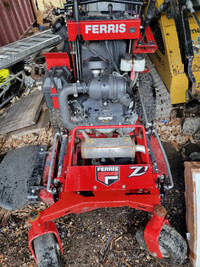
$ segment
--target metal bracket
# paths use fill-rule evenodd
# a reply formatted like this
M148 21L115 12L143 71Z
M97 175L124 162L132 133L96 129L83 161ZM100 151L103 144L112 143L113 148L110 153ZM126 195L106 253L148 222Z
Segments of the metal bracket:
M34 167L31 178L28 185L28 199L31 201L36 201L39 199L38 194L40 189L44 188L45 187L41 186L41 178L43 173L45 160L47 153L48 155L47 146L40 146L38 149L37 156L35 162Z
M53 172L54 165L55 161L55 157L57 145L58 138L62 139L61 140L61 146L60 153L58 161L58 171L57 176L59 177L61 174L61 172L63 164L66 148L67 139L67 135L63 135L63 134L58 132L58 133L55 134L53 144L51 158L49 171L47 183L47 190L49 193L53 193L52 191L51 184Z

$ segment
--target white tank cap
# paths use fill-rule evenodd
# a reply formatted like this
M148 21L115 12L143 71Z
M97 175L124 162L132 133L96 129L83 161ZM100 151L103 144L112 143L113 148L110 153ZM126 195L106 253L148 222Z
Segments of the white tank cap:
M121 58L120 65L120 70L126 72L128 72L132 70L132 65L133 61L132 56L130 53L124 53Z
M133 71L140 72L144 71L145 69L145 59L143 55L144 54L136 54L134 59L133 62Z

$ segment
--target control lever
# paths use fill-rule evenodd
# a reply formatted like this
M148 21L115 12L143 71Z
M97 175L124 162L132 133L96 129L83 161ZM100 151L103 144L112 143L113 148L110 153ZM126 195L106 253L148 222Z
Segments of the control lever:
M114 5L110 4L109 3L108 8L110 19L112 19L112 16L113 6Z
M193 7L193 4L191 0L187 0L186 3L187 8L191 11L190 12L195 20L195 21L197 24L200 30L200 21L199 21L195 11Z
M147 13L145 20L143 24L143 37L145 37L145 33L147 28L149 25L151 20L154 16L154 9L156 1L157 0L150 0L148 8Z

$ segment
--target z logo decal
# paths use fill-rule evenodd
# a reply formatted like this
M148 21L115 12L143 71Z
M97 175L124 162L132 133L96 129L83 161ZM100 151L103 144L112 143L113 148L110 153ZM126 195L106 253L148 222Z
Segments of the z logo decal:
M133 177L140 176L144 175L147 171L148 170L148 166L143 167L145 166L136 166L132 167L128 167L133 170L132 173L127 177L129 178Z

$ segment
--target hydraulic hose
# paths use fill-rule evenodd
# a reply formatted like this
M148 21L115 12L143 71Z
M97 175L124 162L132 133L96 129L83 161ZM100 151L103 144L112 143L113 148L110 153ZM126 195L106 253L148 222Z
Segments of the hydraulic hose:
M187 8L189 9L192 15L195 20L195 21L197 24L200 30L200 22L198 18L194 9L193 4L191 0L187 0L186 3Z
M199 21L197 16L196 13L197 12L192 12L192 14L200 30L200 21Z
M106 39L105 43L108 54L113 64L116 71L116 72L120 73L118 68L116 64L112 55L108 46L108 42Z
M68 102L68 98L70 95L74 95L77 96L79 92L80 93L86 93L87 91L85 84L78 84L74 83L76 84L70 84L64 87L61 91L58 96L59 106L61 116L63 125L69 130L73 130L74 127L79 126L86 126L86 122L85 121L73 122L71 120L69 110Z

